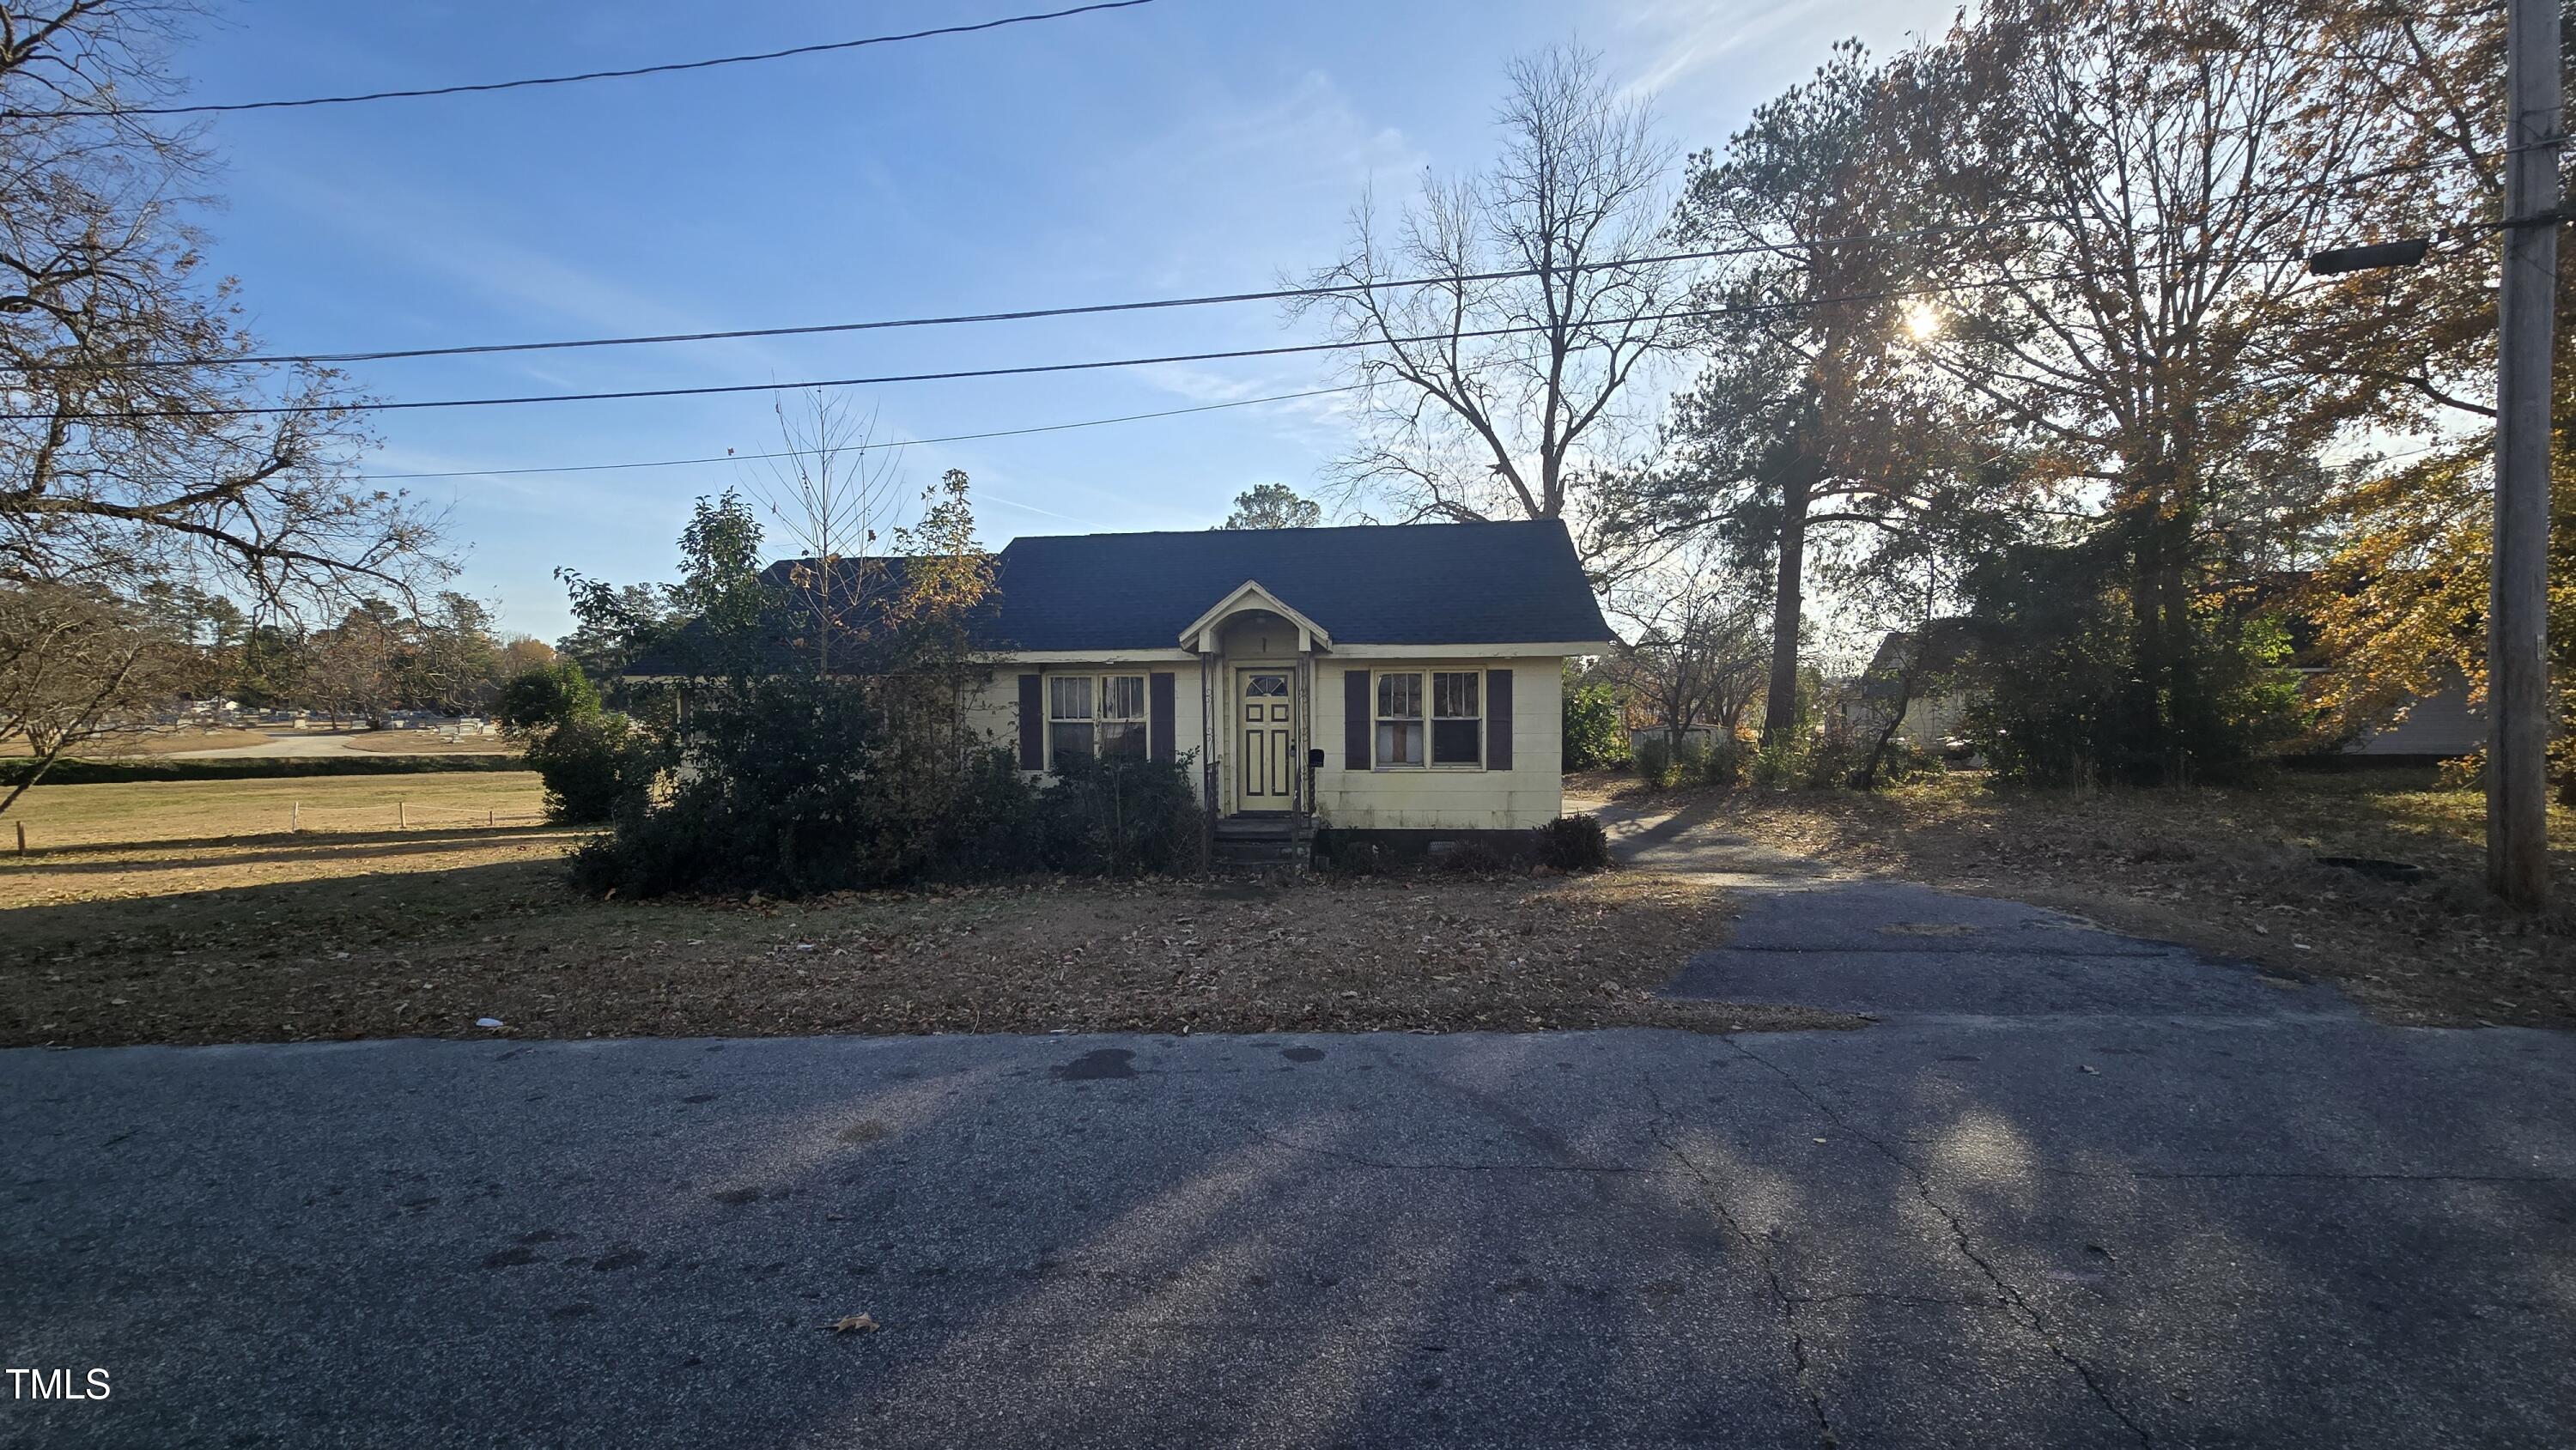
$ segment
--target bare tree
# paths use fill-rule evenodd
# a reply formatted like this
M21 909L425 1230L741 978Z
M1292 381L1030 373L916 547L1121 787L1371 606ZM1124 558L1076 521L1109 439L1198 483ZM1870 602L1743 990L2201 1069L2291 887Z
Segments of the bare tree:
M891 531L900 481L898 449L874 441L875 415L859 416L843 401L817 389L791 407L783 397L773 404L783 445L764 478L747 485L800 557L789 568L786 584L799 609L799 645L810 648L818 675L831 674L833 640L865 627L865 612L881 608L894 587L879 546L882 532Z
M1713 545L1705 542L1691 552L1622 581L1609 595L1610 610L1629 622L1636 636L1621 652L1614 668L1631 698L1649 706L1672 744L1677 749L1691 725L1714 722L1731 738L1763 682L1767 649L1759 608L1722 566Z
M2419 354L2375 377L2369 326L2319 329L2317 301L2332 295L2385 319L2404 297L2378 282L2358 287L2311 278L2304 255L2368 216L2372 197L2419 186L2416 175L2372 177L2396 124L2368 67L2355 64L2343 44L2403 45L2393 29L2329 38L2312 8L2235 0L2179 0L2151 11L2112 0L1998 0L1900 68L1925 132L1914 147L1928 204L1954 221L2037 216L2026 226L1964 225L1947 244L1948 323L1922 354L2020 438L2113 561L2131 625L2123 696L2106 704L2143 779L2181 780L2196 768L2213 701L2238 665L2228 633L2210 630L2208 600L2247 530L2273 531L2265 496L2302 483L2306 463L2354 424L2390 418L2389 404L2426 365Z
M34 763L0 799L0 812L5 812L73 746L136 729L146 722L145 711L169 697L176 651L116 596L81 587L48 583L31 585L0 584L0 741L19 740L26 745Z
M197 134L119 109L176 94L164 52L196 7L152 0L0 0L0 580L83 583L126 590L151 577L200 579L278 612L385 591L408 598L415 583L447 572L435 551L436 521L402 496L351 482L344 471L364 440L355 396L326 370L259 365L227 282L205 282L196 233L181 219L210 166Z
M345 717L379 725L399 701L402 660L406 646L406 621L397 607L382 599L369 599L348 610L340 622L306 637L307 666L298 693L302 702L325 713L335 726Z
M1683 271L1658 260L1670 151L1656 138L1647 106L1620 97L1591 53L1559 47L1514 62L1499 119L1507 138L1502 159L1479 177L1424 181L1418 198L1387 220L1367 197L1352 212L1350 254L1309 281L1342 290L1296 303L1291 314L1321 313L1335 339L1365 345L1348 355L1364 422L1362 443L1336 467L1347 497L1384 497L1405 520L1567 517L1584 472L1641 421L1628 407L1633 382L1676 335L1669 313L1684 293Z

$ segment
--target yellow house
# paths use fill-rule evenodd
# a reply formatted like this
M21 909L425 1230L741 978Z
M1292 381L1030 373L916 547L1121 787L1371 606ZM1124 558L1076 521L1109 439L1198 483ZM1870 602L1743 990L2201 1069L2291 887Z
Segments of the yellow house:
M1184 762L1194 770L1223 855L1242 860L1294 858L1315 826L1400 848L1526 831L1561 814L1561 676L1566 657L1604 653L1614 644L1562 522L1553 521L1021 537L997 556L997 604L978 636L995 671L977 708L977 723L1031 772L1048 772L1069 753L1128 753Z

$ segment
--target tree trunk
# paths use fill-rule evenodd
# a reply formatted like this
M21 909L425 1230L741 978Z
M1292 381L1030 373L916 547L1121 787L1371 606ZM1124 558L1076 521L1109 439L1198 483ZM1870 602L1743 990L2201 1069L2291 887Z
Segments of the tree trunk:
M1803 459L1783 484L1771 660L1761 744L1768 748L1793 736L1798 724L1797 693L1798 643L1803 603L1803 559L1810 489Z
M1852 783L1855 790L1870 791L1876 789L1880 773L1894 737L1901 729L1917 688L1918 677L1930 654L1930 617L1927 611L1924 622L1917 628L1913 647L1896 678L1896 692L1891 714L1878 734L1865 764Z

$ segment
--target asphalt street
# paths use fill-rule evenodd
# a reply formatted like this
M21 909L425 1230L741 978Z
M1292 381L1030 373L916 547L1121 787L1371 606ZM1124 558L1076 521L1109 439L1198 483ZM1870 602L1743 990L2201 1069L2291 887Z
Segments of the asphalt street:
M0 1052L0 1350L8 1367L110 1372L106 1400L0 1399L0 1445L41 1445L2564 1446L2576 1422L2576 1040L2555 1032L2390 1030L2317 987L2114 936L2030 908L1823 879L1757 895L1728 948L1696 960L1675 990L1724 998L1812 1001L1881 1019L1844 1033L843 1039L452 1044Z

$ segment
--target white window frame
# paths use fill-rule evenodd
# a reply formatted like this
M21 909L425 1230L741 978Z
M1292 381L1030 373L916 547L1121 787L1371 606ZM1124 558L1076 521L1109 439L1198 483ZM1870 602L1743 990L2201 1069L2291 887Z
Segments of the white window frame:
M1150 689L1148 675L1116 673L1097 676L1094 689L1095 754L1106 756L1103 734L1113 728L1134 740L1133 752L1123 750L1117 753L1141 760L1150 758ZM1121 692L1112 686L1133 681L1133 714L1112 713L1115 696Z
M1428 719L1424 712L1428 671L1398 671L1371 671L1370 686L1372 707L1371 750L1372 769L1383 771L1410 771L1426 768L1429 756ZM1386 759L1389 727L1402 729L1409 726L1418 739L1418 758L1407 760ZM1413 681L1411 714L1390 713L1387 686L1400 678Z
M1429 690L1426 705L1426 760L1429 768L1447 770L1484 770L1486 749L1484 670L1429 671ZM1442 722L1473 721L1473 753L1469 760L1442 761L1438 757L1438 727ZM1463 714L1444 714L1439 683L1444 679L1465 679L1473 710Z
M1115 672L1098 674L1083 672L1046 673L1046 717L1045 744L1047 769L1054 771L1058 757L1057 728L1077 726L1087 731L1091 747L1084 753L1101 759L1103 731L1113 729L1132 735L1136 742L1132 758L1149 759L1151 748L1151 695L1149 675L1143 673ZM1112 714L1113 682L1132 681L1134 685L1134 714ZM1078 681L1084 686L1081 715L1062 713L1060 685L1070 686Z

